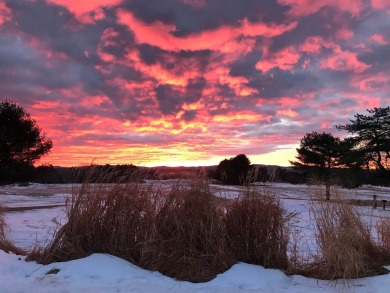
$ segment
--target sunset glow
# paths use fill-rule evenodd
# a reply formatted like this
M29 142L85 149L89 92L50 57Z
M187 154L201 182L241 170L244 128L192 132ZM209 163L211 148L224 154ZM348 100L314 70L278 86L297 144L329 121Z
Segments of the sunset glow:
M10 99L25 109L53 142L52 152L36 164L48 163L58 166L76 166L95 162L101 164L133 164L147 166L196 166L216 165L223 159L245 154L255 163L287 166L294 158L300 139L309 131L326 131L341 137L346 134L335 130L335 125L348 123L355 113L365 113L367 108L390 106L390 1L384 0L272 0L262 1L242 0L77 0L0 0L0 100Z

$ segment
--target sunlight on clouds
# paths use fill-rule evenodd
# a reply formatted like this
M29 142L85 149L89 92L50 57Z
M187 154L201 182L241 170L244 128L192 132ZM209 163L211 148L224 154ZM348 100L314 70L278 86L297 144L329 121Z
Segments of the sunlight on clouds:
M232 113L228 115L217 115L213 117L213 121L218 122L231 122L236 121L234 122L240 121L253 122L266 120L267 121L271 120L271 116L254 113L246 112L248 113Z

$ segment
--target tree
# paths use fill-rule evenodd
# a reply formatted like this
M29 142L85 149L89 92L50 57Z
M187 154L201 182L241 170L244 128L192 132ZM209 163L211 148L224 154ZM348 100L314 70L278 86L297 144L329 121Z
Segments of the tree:
M220 180L223 184L239 185L244 183L247 177L251 162L247 156L243 154L240 154L233 158L223 160L219 164L217 168L216 175L216 179Z
M355 158L360 160L366 163L367 167L373 166L382 171L390 170L390 107L385 108L381 108L367 109L369 115L358 114L354 115L355 119L350 121L350 124L335 126L340 130L345 130L356 136L349 138L349 139L352 146L351 149L355 155Z
M0 167L5 168L32 166L32 164L50 151L52 147L52 141L46 138L44 134L41 134L41 129L36 125L36 121L32 119L28 113L23 108L8 100L0 102Z
M299 161L289 161L294 166L300 168L317 168L320 173L325 176L326 190L326 199L330 200L330 185L329 178L332 168L338 167L342 165L341 156L342 158L342 142L338 137L334 137L331 133L322 133L312 132L307 134L300 140L300 148L297 149L298 154L295 158Z

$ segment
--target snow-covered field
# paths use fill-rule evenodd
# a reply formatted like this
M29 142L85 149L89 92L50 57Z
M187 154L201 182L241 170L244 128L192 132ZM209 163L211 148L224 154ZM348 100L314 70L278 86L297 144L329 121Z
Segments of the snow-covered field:
M31 293L40 292L308 292L390 292L390 275L380 276L356 280L347 287L341 282L320 281L299 276L286 276L283 272L241 263L236 265L210 282L198 284L177 281L157 273L143 270L125 261L109 255L95 254L83 259L62 263L56 263L45 266L32 262L25 262L23 257L17 256L0 251L0 293L27 292ZM53 231L65 221L65 203L72 193L72 185L43 185L37 184L25 187L10 186L0 187L0 204L7 207L6 221L10 229L7 233L18 247L28 248L36 244L45 245L51 238ZM266 183L268 184L255 187L264 192L273 192L279 196L285 209L298 214L293 222L293 229L299 232L302 241L310 246L314 231L310 218L308 197L316 186ZM354 190L339 189L336 191L354 199L372 199L373 194L378 195L378 201L388 198L390 204L390 188L365 186ZM231 187L216 185L210 185L216 195L225 198L235 198L241 194L241 187ZM379 207L375 211L369 206L363 206L358 209L369 220L375 219L390 213L390 207L386 211ZM48 273L53 269L59 269L58 274ZM162 184L168 186L174 182L168 181Z

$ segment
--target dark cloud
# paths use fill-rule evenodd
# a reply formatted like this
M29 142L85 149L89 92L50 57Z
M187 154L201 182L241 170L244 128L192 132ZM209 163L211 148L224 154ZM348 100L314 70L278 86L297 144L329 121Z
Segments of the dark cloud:
M250 81L248 86L258 89L260 96L268 98L289 97L299 96L300 93L309 93L319 91L323 88L322 80L312 72L303 70L294 72L274 68L266 73Z
M274 22L278 23L282 21L284 13L289 9L285 6L278 5L276 0L261 1L255 0L238 1L234 0L220 0L206 1L205 7L195 8L178 0L167 0L163 2L156 0L151 0L147 1L141 0L135 0L133 1L127 1L123 6L135 13L137 17L148 23L151 23L158 20L165 23L174 24L176 27L175 36L183 36L202 31L206 29L214 29L222 25L237 25L239 21L246 18L250 21L259 21Z
M376 73L386 71L388 72L390 67L390 44L383 45L379 44L374 44L376 45L371 46L369 51L359 54L358 59L367 64L370 64L371 68L369 70L370 73Z
M176 114L180 109L180 104L183 100L182 97L182 93L179 91L174 89L172 86L168 85L161 85L157 87L156 92L156 97L159 104L159 108L164 115Z
M180 89L176 89L172 86L167 84L163 85L159 85L156 89L156 97L159 104L159 108L164 115L174 115L180 111L184 103L193 103L199 100L202 96L202 91L205 86L206 82L204 78L200 78L196 80L190 80L184 92ZM188 112L186 120L191 120L191 115L195 115Z
M297 25L294 29L274 38L271 47L271 51L278 51L286 47L293 45L298 45L304 42L306 38L313 36L320 36L326 40L334 36L335 33L339 30L341 25L339 21L330 22L328 16L318 12L318 13L310 15L300 18Z
M195 110L188 110L190 111L185 111L183 115L182 114L182 118L186 121L189 122L195 119L197 115L197 111Z
M158 47L152 46L146 44L142 44L138 46L138 50L141 58L144 63L148 65L152 65L157 63L161 57L162 53L162 49L161 51Z
M235 76L253 77L253 76L257 74L257 70L255 67L256 63L260 60L262 56L262 52L255 50L253 51L234 62L230 67L230 75Z
M203 89L204 89L206 85L206 80L202 77L200 77L196 79L190 79L188 82L186 89L186 101L190 102L194 102L200 99L203 95Z

